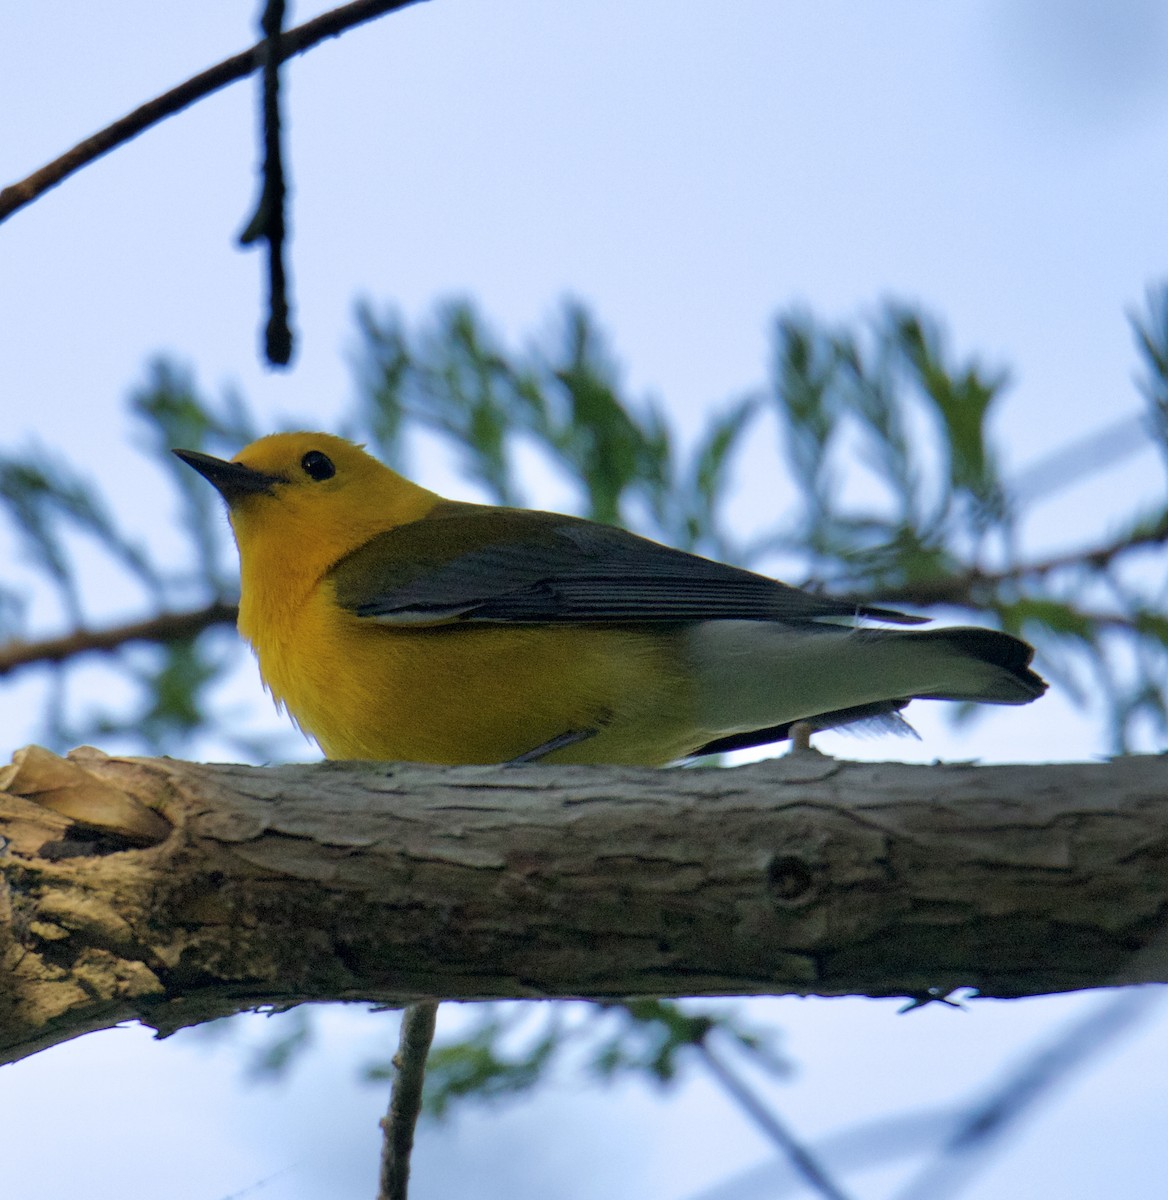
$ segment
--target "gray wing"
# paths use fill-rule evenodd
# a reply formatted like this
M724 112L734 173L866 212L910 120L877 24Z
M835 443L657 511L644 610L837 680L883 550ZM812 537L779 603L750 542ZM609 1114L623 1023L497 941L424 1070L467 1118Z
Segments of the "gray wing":
M330 573L338 603L357 615L390 624L421 626L461 622L561 623L565 622L674 623L714 619L742 619L793 622L864 617L900 624L916 624L925 618L815 595L754 573L674 549L610 526L555 514L444 502L429 517L379 534L336 564Z

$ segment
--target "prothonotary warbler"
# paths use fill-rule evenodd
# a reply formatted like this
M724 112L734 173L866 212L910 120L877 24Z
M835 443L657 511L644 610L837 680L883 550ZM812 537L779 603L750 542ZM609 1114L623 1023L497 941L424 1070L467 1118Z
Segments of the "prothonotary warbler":
M872 718L893 724L911 698L1024 705L1047 688L1031 669L1032 647L1003 632L969 627L911 631L885 627L918 624L921 618L817 595L591 521L552 513L450 501L407 480L350 442L323 433L286 433L260 438L229 462L185 449L174 452L216 486L227 503L241 559L240 633L253 645L266 686L329 757L464 763L546 760L650 765L781 740L801 720L818 729Z

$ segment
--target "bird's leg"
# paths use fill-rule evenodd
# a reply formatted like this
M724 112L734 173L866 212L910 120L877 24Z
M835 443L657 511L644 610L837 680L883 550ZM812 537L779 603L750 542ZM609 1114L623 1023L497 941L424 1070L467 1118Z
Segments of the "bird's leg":
M567 730L545 742L507 761L504 765L521 765L536 762L553 752L589 739L600 731L596 728L585 728L577 730Z
M807 752L812 750L811 737L817 728L809 721L795 721L790 728L790 752L794 754Z

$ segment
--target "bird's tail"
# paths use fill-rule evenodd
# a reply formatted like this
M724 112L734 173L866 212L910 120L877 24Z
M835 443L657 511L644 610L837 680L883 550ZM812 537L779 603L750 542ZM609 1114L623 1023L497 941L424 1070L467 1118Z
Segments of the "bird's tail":
M690 652L699 682L699 722L711 734L701 753L758 744L784 737L791 722L806 720L820 729L895 714L914 698L1016 705L1031 702L1046 691L1046 683L1029 667L1034 652L1028 644L1004 632L968 626L921 631L851 628L821 624L786 626L776 623L714 620L695 627L690 635Z
M930 641L957 662L964 660L968 667L965 671L958 669L950 682L935 692L916 691L915 698L972 701L1001 704L1025 704L1041 696L1047 689L1047 683L1029 667L1035 651L1027 642L1000 631L974 627L954 627L914 632L911 637L926 647ZM973 669L974 663L990 669L978 672Z

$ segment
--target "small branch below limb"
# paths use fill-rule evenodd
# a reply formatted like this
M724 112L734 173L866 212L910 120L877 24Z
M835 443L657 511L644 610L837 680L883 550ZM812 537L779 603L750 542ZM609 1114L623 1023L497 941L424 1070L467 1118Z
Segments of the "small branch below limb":
M384 1132L378 1200L406 1200L412 1148L417 1120L421 1110L425 1065L434 1034L438 1002L428 1001L410 1006L403 1011L398 1050L393 1061L396 1071L392 1087L389 1109L381 1124Z

